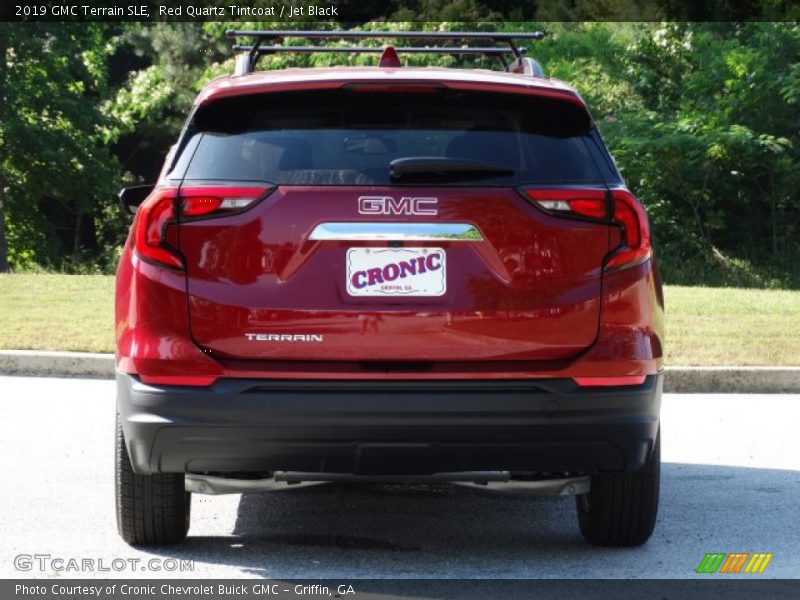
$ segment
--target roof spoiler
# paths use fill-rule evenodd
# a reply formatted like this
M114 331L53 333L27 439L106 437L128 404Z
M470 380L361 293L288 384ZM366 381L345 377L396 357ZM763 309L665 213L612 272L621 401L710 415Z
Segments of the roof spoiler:
M235 75L243 75L254 72L259 57L264 54L285 53L311 53L320 52L358 54L363 53L380 53L384 56L390 47L395 53L416 54L481 55L497 58L505 71L525 74L536 77L543 77L541 65L533 59L524 57L525 49L516 45L516 40L542 40L546 34L540 31L523 33L503 32L431 32L409 31L261 31L227 30L225 34L228 39L249 38L253 41L248 45L234 44L233 49L237 54ZM494 46L471 47L461 46L405 46L401 47L347 46L282 45L286 38L302 38L312 40L354 40L371 39L452 42L480 41L491 42ZM510 64L507 59L508 54L514 58Z

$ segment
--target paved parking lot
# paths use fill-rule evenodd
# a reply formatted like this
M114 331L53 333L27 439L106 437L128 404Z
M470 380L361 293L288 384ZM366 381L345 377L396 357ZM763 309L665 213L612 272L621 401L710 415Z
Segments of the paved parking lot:
M184 545L157 552L140 552L122 544L115 531L113 485L114 386L111 381L0 377L0 451L3 479L0 489L0 576L113 576L105 571L64 572L51 565L22 573L14 568L14 557L20 554L95 560L95 568L110 567L113 559L142 559L135 569L126 567L118 575L130 577L184 576L188 573L141 570L148 560L194 559L193 576L297 578L618 577L689 578L706 552L771 552L775 555L764 576L800 577L800 435L800 395L666 395L663 408L663 472L660 519L653 539L640 549L595 549L584 544L578 532L572 498L541 498L440 485L324 485L260 495L193 497L191 535Z

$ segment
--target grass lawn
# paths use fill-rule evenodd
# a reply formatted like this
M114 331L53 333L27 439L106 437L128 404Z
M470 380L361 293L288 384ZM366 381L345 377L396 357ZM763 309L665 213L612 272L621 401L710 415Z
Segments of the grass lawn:
M673 365L800 365L800 291L781 291L667 286L665 294L667 306L667 363ZM104 352L113 352L113 276L75 276L48 274L0 275L0 349L35 349Z
M800 291L766 290L665 286L667 365L800 365Z
M105 352L113 352L114 344L113 298L114 294L114 280L112 276L92 275L21 274L0 275L0 349L24 349Z

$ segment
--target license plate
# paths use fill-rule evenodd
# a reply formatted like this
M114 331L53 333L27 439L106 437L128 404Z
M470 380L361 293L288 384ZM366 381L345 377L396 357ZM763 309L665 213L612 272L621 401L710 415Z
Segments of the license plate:
M446 291L446 254L443 248L351 248L347 250L346 282L348 294L352 296L406 296L410 297L431 296L443 296Z

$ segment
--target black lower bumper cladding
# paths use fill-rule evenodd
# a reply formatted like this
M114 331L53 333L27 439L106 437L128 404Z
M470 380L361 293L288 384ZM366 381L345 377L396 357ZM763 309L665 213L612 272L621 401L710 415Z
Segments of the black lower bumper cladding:
M138 473L181 472L205 473L294 471L372 475L445 473L482 470L546 473L588 473L606 471L636 471L644 465L658 433L662 375L649 376L640 386L581 388L570 379L543 380L409 381L351 381L227 379L205 388L145 385L133 375L117 373L118 410L133 467Z

